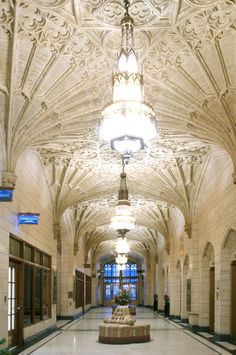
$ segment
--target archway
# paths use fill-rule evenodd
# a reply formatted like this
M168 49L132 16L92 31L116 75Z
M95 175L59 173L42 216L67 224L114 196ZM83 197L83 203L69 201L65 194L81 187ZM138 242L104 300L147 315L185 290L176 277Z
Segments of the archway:
M220 332L224 334L230 334L232 339L236 339L236 262L235 258L236 246L236 230L230 229L226 235L223 245L222 249L221 262L221 285L224 285L219 289L220 295L221 310L220 327Z
M169 296L169 278L168 265L165 272L165 294L168 294Z
M127 261L129 262L125 265L125 269L120 273L117 266L116 262L108 262L103 265L103 272L104 294L104 299L103 303L105 306L112 305L115 299L118 295L120 289L130 289L132 293L132 303L136 305L140 303L138 298L139 296L139 278L138 274L139 268L138 264L131 261Z
M182 297L181 314L181 319L186 320L188 319L188 312L192 311L191 310L191 280L189 276L189 259L188 255L186 255L183 266L183 273L182 290L182 294L181 299Z
M200 306L201 304L200 311L200 325L209 327L209 330L213 332L214 331L215 315L215 266L214 268L215 262L215 256L214 249L211 243L209 241L205 247L201 263L201 299Z
M181 264L179 259L176 266L176 267L174 283L174 289L175 291L173 296L170 301L171 302L172 312L173 316L181 318L182 298L181 295L182 297L181 272Z

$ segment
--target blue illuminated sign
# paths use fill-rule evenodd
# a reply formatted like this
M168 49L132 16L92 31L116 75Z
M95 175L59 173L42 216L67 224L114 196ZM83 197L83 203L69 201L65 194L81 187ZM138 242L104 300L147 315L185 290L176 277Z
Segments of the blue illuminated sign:
M0 188L0 201L5 202L11 202L13 198L13 189L5 188Z
M30 224L37 225L39 220L39 213L18 213L18 224Z

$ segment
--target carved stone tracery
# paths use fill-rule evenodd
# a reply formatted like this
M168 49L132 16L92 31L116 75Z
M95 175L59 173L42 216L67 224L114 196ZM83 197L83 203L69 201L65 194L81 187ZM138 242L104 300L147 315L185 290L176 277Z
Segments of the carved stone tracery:
M93 217L89 223L82 221L75 237L75 253L78 246L78 240L86 235L92 248L92 239L103 243L100 251L108 248L108 242L101 241L107 230L108 218L107 211L115 204L120 168L120 155L110 151L108 144L99 140L98 129L101 110L111 99L111 76L120 42L119 24L124 11L122 1L92 0L83 0L75 6L70 0L26 1L2 1L0 8L0 28L3 40L0 44L1 61L0 92L4 110L1 124L6 134L3 185L14 186L16 179L14 172L18 157L24 150L30 148L38 151L44 165L54 203L55 221L60 219L65 210L77 204L91 213ZM166 205L180 209L185 219L185 229L190 237L193 209L203 165L211 151L221 148L229 154L236 170L236 159L235 90L236 85L235 66L230 55L236 49L235 38L236 0L186 0L182 2L171 0L132 0L130 10L135 22L135 43L145 78L145 93L155 110L159 134L144 151L137 154L132 158L132 164L127 168L128 184L132 205L139 221L138 236L143 239L137 247L139 251L143 248L148 252L148 246L164 237L168 246L170 234L168 229L171 222L161 218L161 213L165 213Z

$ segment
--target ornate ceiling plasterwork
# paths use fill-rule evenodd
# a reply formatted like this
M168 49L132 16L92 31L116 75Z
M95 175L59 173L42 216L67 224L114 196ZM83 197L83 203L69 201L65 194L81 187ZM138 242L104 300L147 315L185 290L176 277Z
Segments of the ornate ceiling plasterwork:
M18 157L26 149L37 150L43 163L54 203L55 236L60 237L60 218L66 210L72 208L71 214L75 229L75 252L81 237L87 240L87 248L91 248L97 239L96 248L105 252L109 249L109 240L115 237L108 230L109 219L115 206L121 168L120 158L106 143L99 140L98 131L101 111L111 100L111 77L120 43L120 31L119 26L123 13L122 0L12 0L1 2L0 7L0 124L4 137L0 151L4 151L2 184L16 184L15 169ZM137 234L139 248L145 254L148 249L163 238L169 249L174 209L179 209L184 216L186 232L191 236L191 224L200 180L212 152L223 149L230 155L236 171L236 94L236 72L235 68L236 36L236 0L131 0L130 12L135 22L135 42L140 61L143 65L146 96L155 109L159 133L146 149L134 156L127 170L128 185L131 201L138 225ZM236 173L232 175L236 183Z

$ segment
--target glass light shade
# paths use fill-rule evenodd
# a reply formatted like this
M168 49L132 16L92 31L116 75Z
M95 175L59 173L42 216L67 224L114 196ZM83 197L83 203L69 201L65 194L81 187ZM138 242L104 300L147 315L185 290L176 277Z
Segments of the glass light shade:
M118 255L115 260L117 264L126 264L128 259L126 255L118 254Z
M134 46L133 30L134 22L128 12L130 4L125 2L125 13L121 23L121 48L116 69L113 75L113 102L102 111L102 117L100 129L100 138L109 142L112 148L129 157L135 152L143 148L146 143L156 135L156 127L154 123L155 114L151 107L143 100L143 76L139 67L137 57Z
M133 51L129 51L131 52L127 55L126 56L123 52L120 56L118 60L118 68L120 72L124 72L133 73L138 72L138 64L136 56L134 52Z
M121 238L121 237L117 239L117 242L115 250L118 254L127 254L129 252L130 248L129 244L128 244L126 236L125 238Z
M112 148L113 148L117 151L123 154L123 155L127 152L132 152L134 153L140 150L140 146L142 145L142 140L126 136L122 139L114 139L112 142Z
M141 142L146 143L156 135L156 128L151 117L154 117L154 113L151 107L141 102L138 103L134 101L119 101L121 102L116 102L106 107L102 113L103 118L100 129L100 137L105 140L111 142L115 142L112 148L116 149L122 153L127 149L132 152L136 152L143 147Z
M122 100L131 100L139 102L142 100L142 96L141 92L142 88L137 83L133 82L134 83L130 82L126 83L127 82L122 82L113 87L113 102L119 101Z
M135 226L135 219L131 214L131 207L127 205L119 205L117 206L116 207L116 215L111 218L111 228L115 230L129 230L134 228Z

